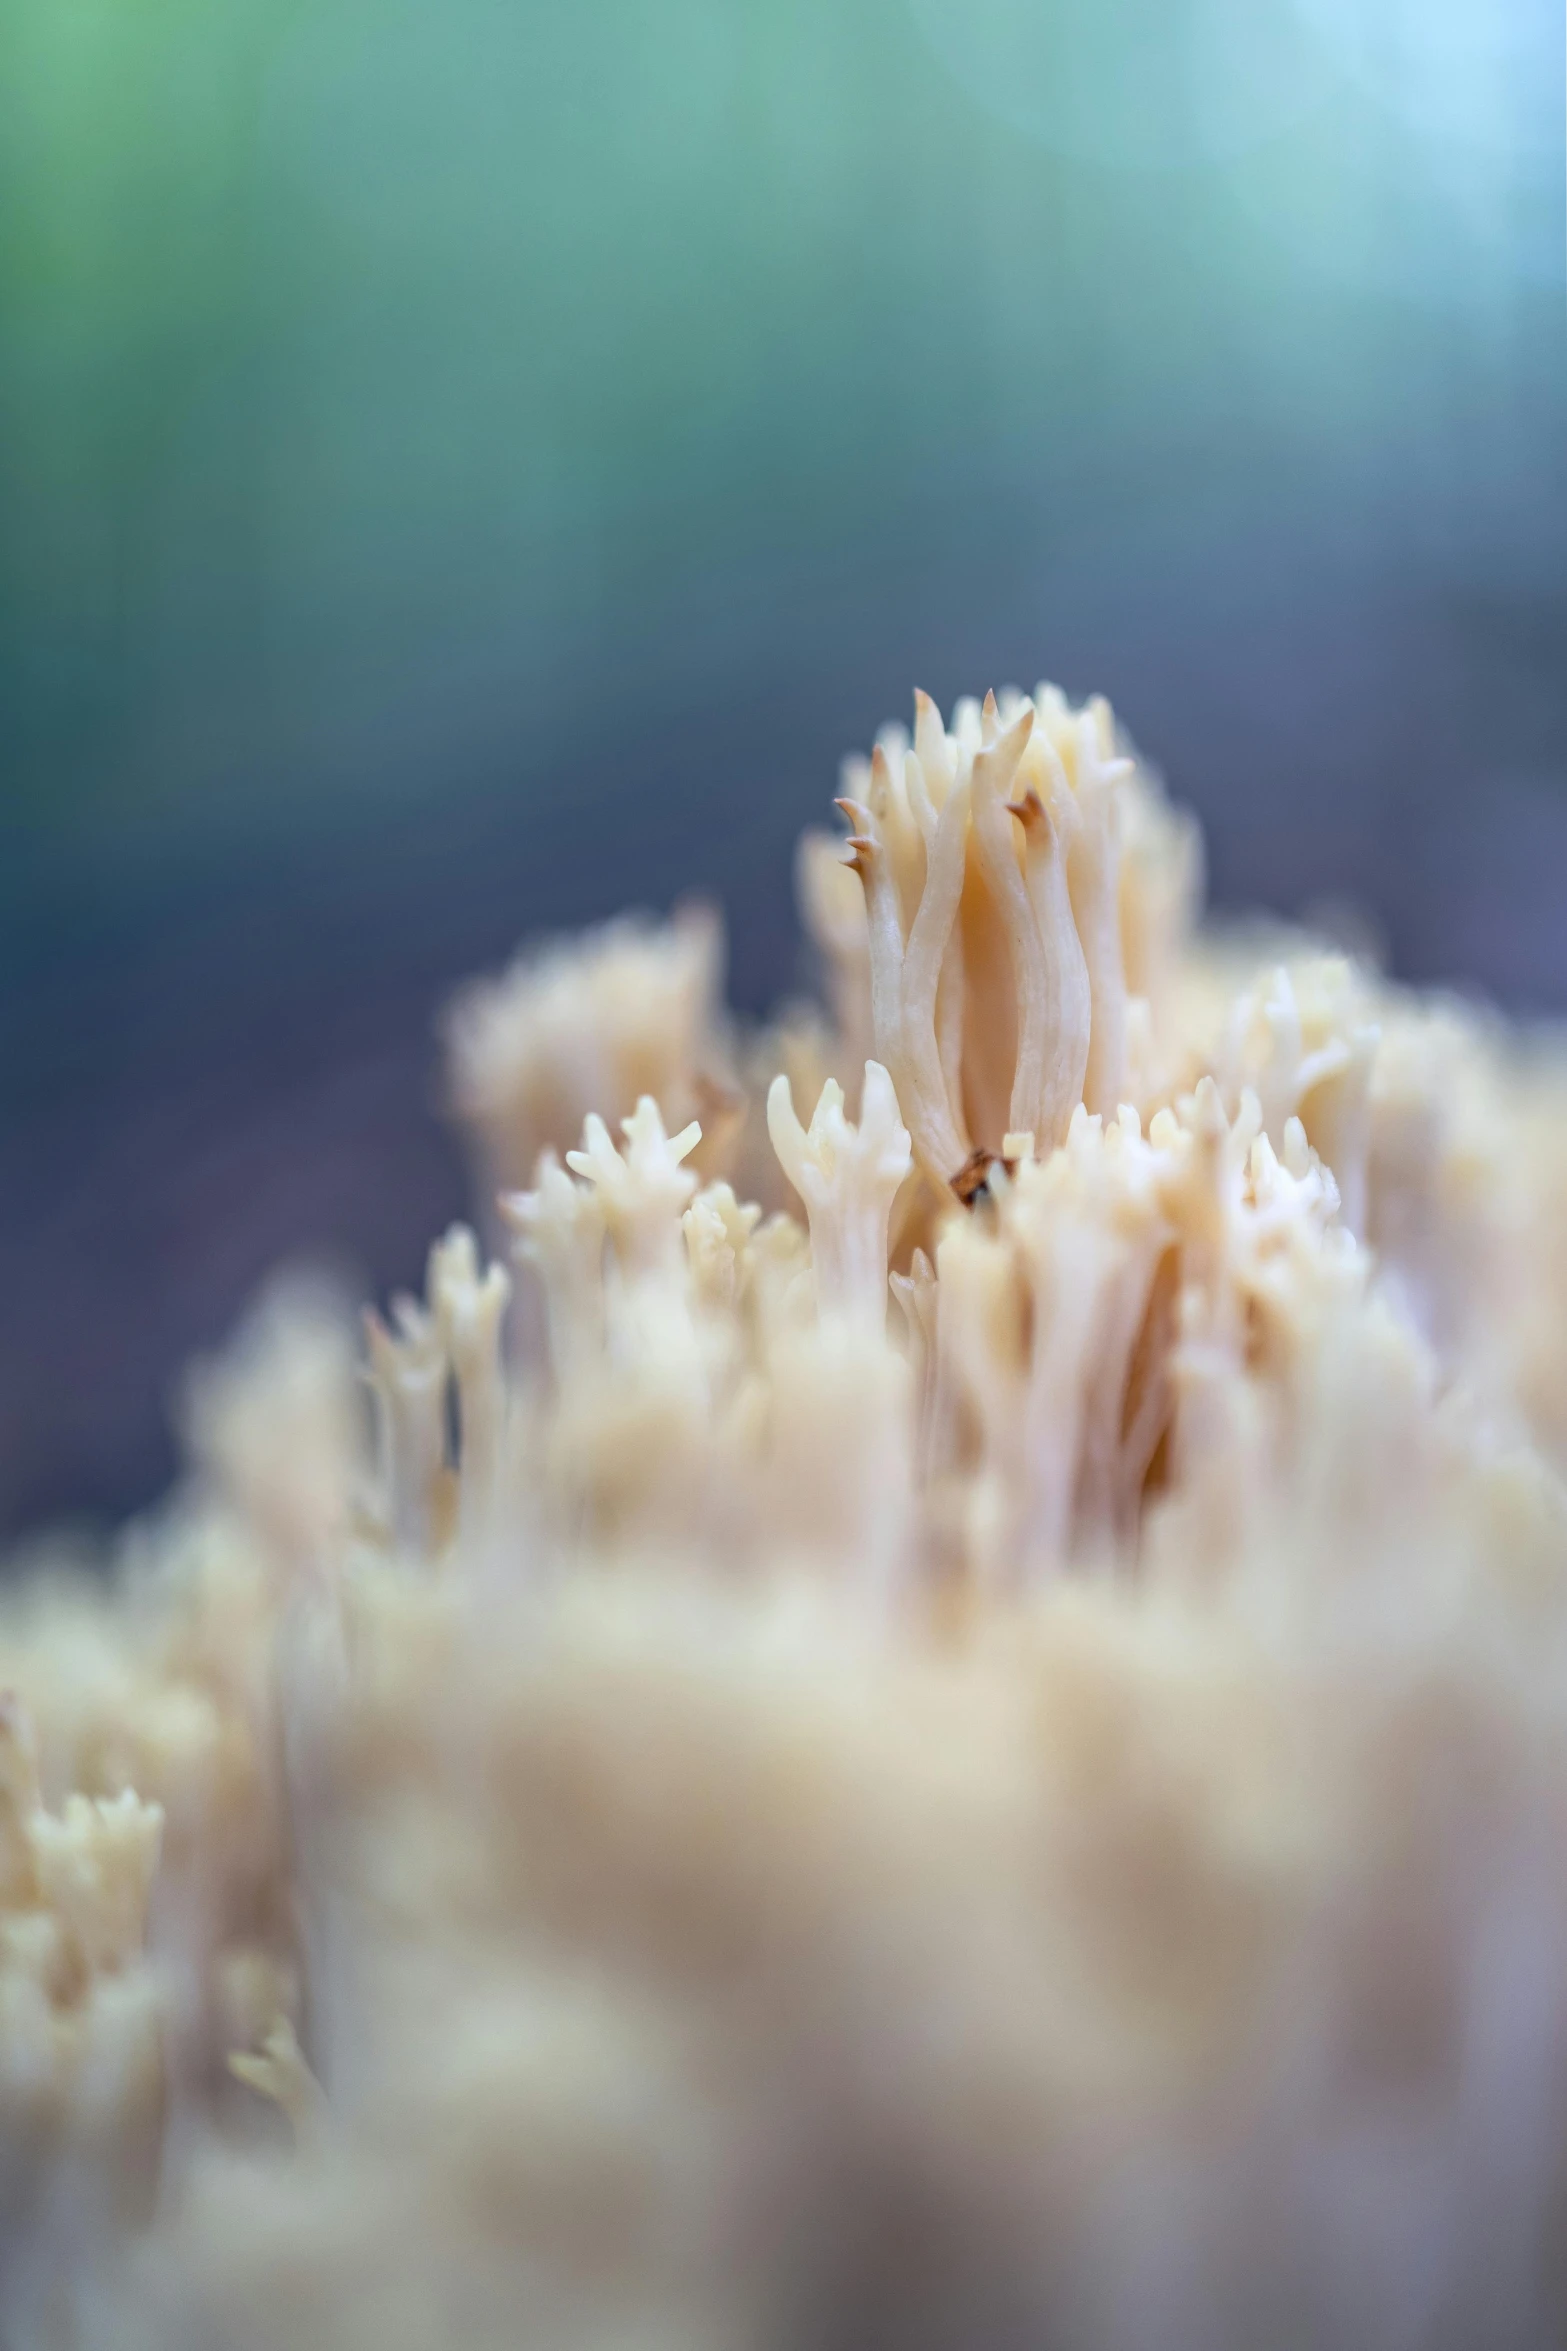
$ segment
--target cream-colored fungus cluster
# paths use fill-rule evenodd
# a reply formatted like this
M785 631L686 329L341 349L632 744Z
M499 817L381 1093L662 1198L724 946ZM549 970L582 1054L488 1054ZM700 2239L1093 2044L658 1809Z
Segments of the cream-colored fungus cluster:
M452 1013L449 1067L488 1205L432 1250L426 1291L355 1334L328 1299L285 1287L190 1392L186 1480L102 1579L51 1571L6 1591L0 1654L0 2341L8 2351L431 2351L439 2345L702 2351L1529 2347L1567 2339L1567 1110L1563 1062L1294 937L1262 950L1196 933L1197 844L1097 703L1077 711L1052 689L917 716L845 773L850 839L802 844L800 889L831 1005L745 1040L722 1020L713 924L619 925L474 987Z

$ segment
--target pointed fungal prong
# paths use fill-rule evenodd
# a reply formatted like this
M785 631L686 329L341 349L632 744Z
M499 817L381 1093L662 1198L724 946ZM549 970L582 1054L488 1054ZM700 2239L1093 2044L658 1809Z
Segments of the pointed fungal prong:
M1010 789L1032 732L1035 716L1032 704L1025 703L1019 715L1003 734L996 735L975 758L976 779L981 772L994 779L995 787L1003 798Z

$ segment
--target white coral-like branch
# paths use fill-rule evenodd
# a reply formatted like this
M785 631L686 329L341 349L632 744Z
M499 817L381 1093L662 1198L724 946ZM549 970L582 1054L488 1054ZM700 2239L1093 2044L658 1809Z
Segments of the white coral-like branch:
M584 1124L582 1148L566 1152L566 1165L592 1189L618 1254L628 1269L644 1271L669 1263L678 1239L678 1219L697 1191L698 1177L684 1162L701 1139L701 1126L694 1120L673 1137L667 1135L657 1102L645 1095L621 1125L627 1143L624 1153L616 1148L602 1119L591 1114Z
M493 1513L505 1430L506 1404L502 1351L504 1321L511 1294L511 1281L503 1268L493 1262L481 1271L477 1240L470 1228L455 1225L431 1253L428 1288L434 1315L457 1386L458 1402L460 1523L465 1537L482 1533Z
M366 1376L375 1398L379 1435L380 1490L387 1530L395 1548L411 1557L429 1553L436 1544L446 1449L446 1406L449 1366L444 1340L437 1319L415 1300L403 1294L393 1300L391 1325L372 1309L365 1312Z
M769 1133L782 1168L807 1208L819 1308L824 1315L844 1315L880 1329L886 1311L889 1225L894 1201L913 1164L910 1137L903 1124L892 1080L880 1062L866 1065L859 1125L845 1118L843 1089L832 1079L824 1085L807 1131L800 1125L786 1074L775 1077L766 1101Z

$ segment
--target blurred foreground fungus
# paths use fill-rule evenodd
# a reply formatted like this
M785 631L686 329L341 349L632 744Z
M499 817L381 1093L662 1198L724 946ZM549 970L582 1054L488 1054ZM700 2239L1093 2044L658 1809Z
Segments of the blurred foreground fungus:
M848 838L802 844L799 881L830 1004L744 1038L723 1017L712 919L615 926L472 988L451 1015L450 1097L473 1142L484 1207L432 1250L426 1295L354 1327L310 1290L282 1288L189 1397L187 1477L102 1579L12 1581L0 1619L0 2339L9 2351L432 2351L436 2345L685 2351L1549 2347L1567 2327L1567 1059L1284 934L1264 947L1197 929L1198 843L1099 704L1044 690L917 715L845 772Z

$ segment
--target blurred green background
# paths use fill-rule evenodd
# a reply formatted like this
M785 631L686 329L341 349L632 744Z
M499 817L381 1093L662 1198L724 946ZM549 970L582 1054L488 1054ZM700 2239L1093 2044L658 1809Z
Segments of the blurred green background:
M0 46L0 1523L135 1506L163 1478L168 1384L280 1253L325 1251L374 1284L408 1277L462 1179L433 1105L431 1011L450 982L535 930L701 885L727 905L737 998L756 1007L798 977L787 850L832 791L836 759L923 684L943 699L994 680L1104 689L1209 827L1214 896L1293 909L1346 894L1375 910L1398 969L1473 981L1525 1007L1567 1003L1567 369L1562 0L7 0Z

